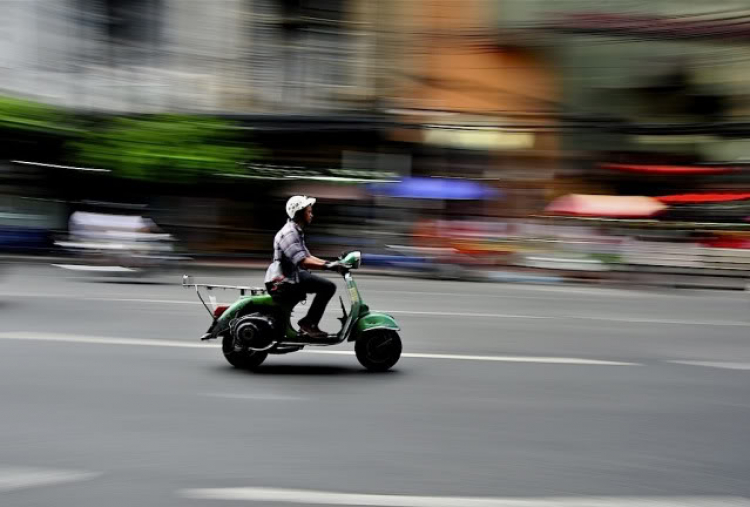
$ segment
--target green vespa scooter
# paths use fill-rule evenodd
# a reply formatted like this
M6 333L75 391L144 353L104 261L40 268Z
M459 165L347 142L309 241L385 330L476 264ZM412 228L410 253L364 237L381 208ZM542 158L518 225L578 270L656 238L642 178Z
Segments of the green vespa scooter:
M194 288L200 300L213 319L212 324L200 340L221 339L223 353L229 363L238 368L254 370L263 363L269 354L285 354L297 351L309 346L330 346L353 340L357 359L367 370L381 372L388 370L398 362L402 351L402 343L398 333L400 329L393 317L384 313L372 312L362 299L351 272L361 266L361 252L355 251L338 258L350 301L349 313L340 298L343 316L338 319L343 323L339 332L319 339L315 339L294 328L291 323L292 310L298 301L286 301L271 296L265 289L244 286L202 284L196 283L187 275L183 277L182 286ZM241 296L232 305L218 305L214 296L209 294L210 308L200 290L210 292L215 289L238 290Z

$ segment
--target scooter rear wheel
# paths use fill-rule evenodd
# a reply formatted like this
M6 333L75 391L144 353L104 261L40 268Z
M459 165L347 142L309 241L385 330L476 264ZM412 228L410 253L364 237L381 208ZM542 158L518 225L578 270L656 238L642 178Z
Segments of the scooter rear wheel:
M360 364L370 371L377 372L383 372L388 370L394 366L400 358L402 350L402 343L400 337L396 331L381 329L366 332L358 338L355 344L355 352Z
M268 355L268 352L252 351L250 350L236 351L234 347L234 340L230 334L225 334L222 340L222 349L224 356L229 363L236 368L243 369L253 370L257 368L264 362Z

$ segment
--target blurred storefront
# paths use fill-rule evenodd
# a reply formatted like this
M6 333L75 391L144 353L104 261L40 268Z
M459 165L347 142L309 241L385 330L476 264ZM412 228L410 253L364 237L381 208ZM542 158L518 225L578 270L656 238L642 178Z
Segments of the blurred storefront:
M484 0L415 1L401 2L395 8L395 27L401 38L398 45L401 51L393 55L399 71L389 102L390 112L398 117L405 127L394 132L392 139L406 144L413 153L413 171L415 175L430 175L479 179L503 189L506 198L484 206L484 213L490 216L524 216L543 207L559 158L555 113L558 101L558 80L554 67L544 54L533 49L504 43L498 36L491 20L495 2Z

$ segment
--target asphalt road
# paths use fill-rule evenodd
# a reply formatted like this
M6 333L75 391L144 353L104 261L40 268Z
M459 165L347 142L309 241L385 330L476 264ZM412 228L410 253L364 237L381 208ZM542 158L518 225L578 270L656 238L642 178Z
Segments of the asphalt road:
M652 292L590 287L549 287L358 277L363 297L372 308L391 312L403 327L405 355L392 373L367 374L346 346L270 358L258 374L233 370L215 346L196 341L209 322L194 293L180 287L177 274L141 280L104 280L67 273L51 266L5 265L0 281L0 506L103 506L302 505L505 506L512 507L650 505L750 505L750 296L736 292ZM260 273L221 273L198 276L216 282L260 283ZM340 310L332 304L325 325L333 330Z

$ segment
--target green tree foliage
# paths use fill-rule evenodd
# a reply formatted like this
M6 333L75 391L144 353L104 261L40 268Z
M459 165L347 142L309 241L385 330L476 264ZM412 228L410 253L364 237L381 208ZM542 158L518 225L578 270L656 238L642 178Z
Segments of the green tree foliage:
M9 131L63 133L76 131L71 124L71 118L58 108L26 100L7 97L0 97L0 130Z
M112 169L119 177L158 181L190 182L202 175L221 173L235 174L245 172L241 163L250 160L255 153L239 137L240 132L231 122L210 118L173 115L156 116L132 118L126 117L113 118L104 125L88 131L80 140L73 143L76 161L83 166Z

